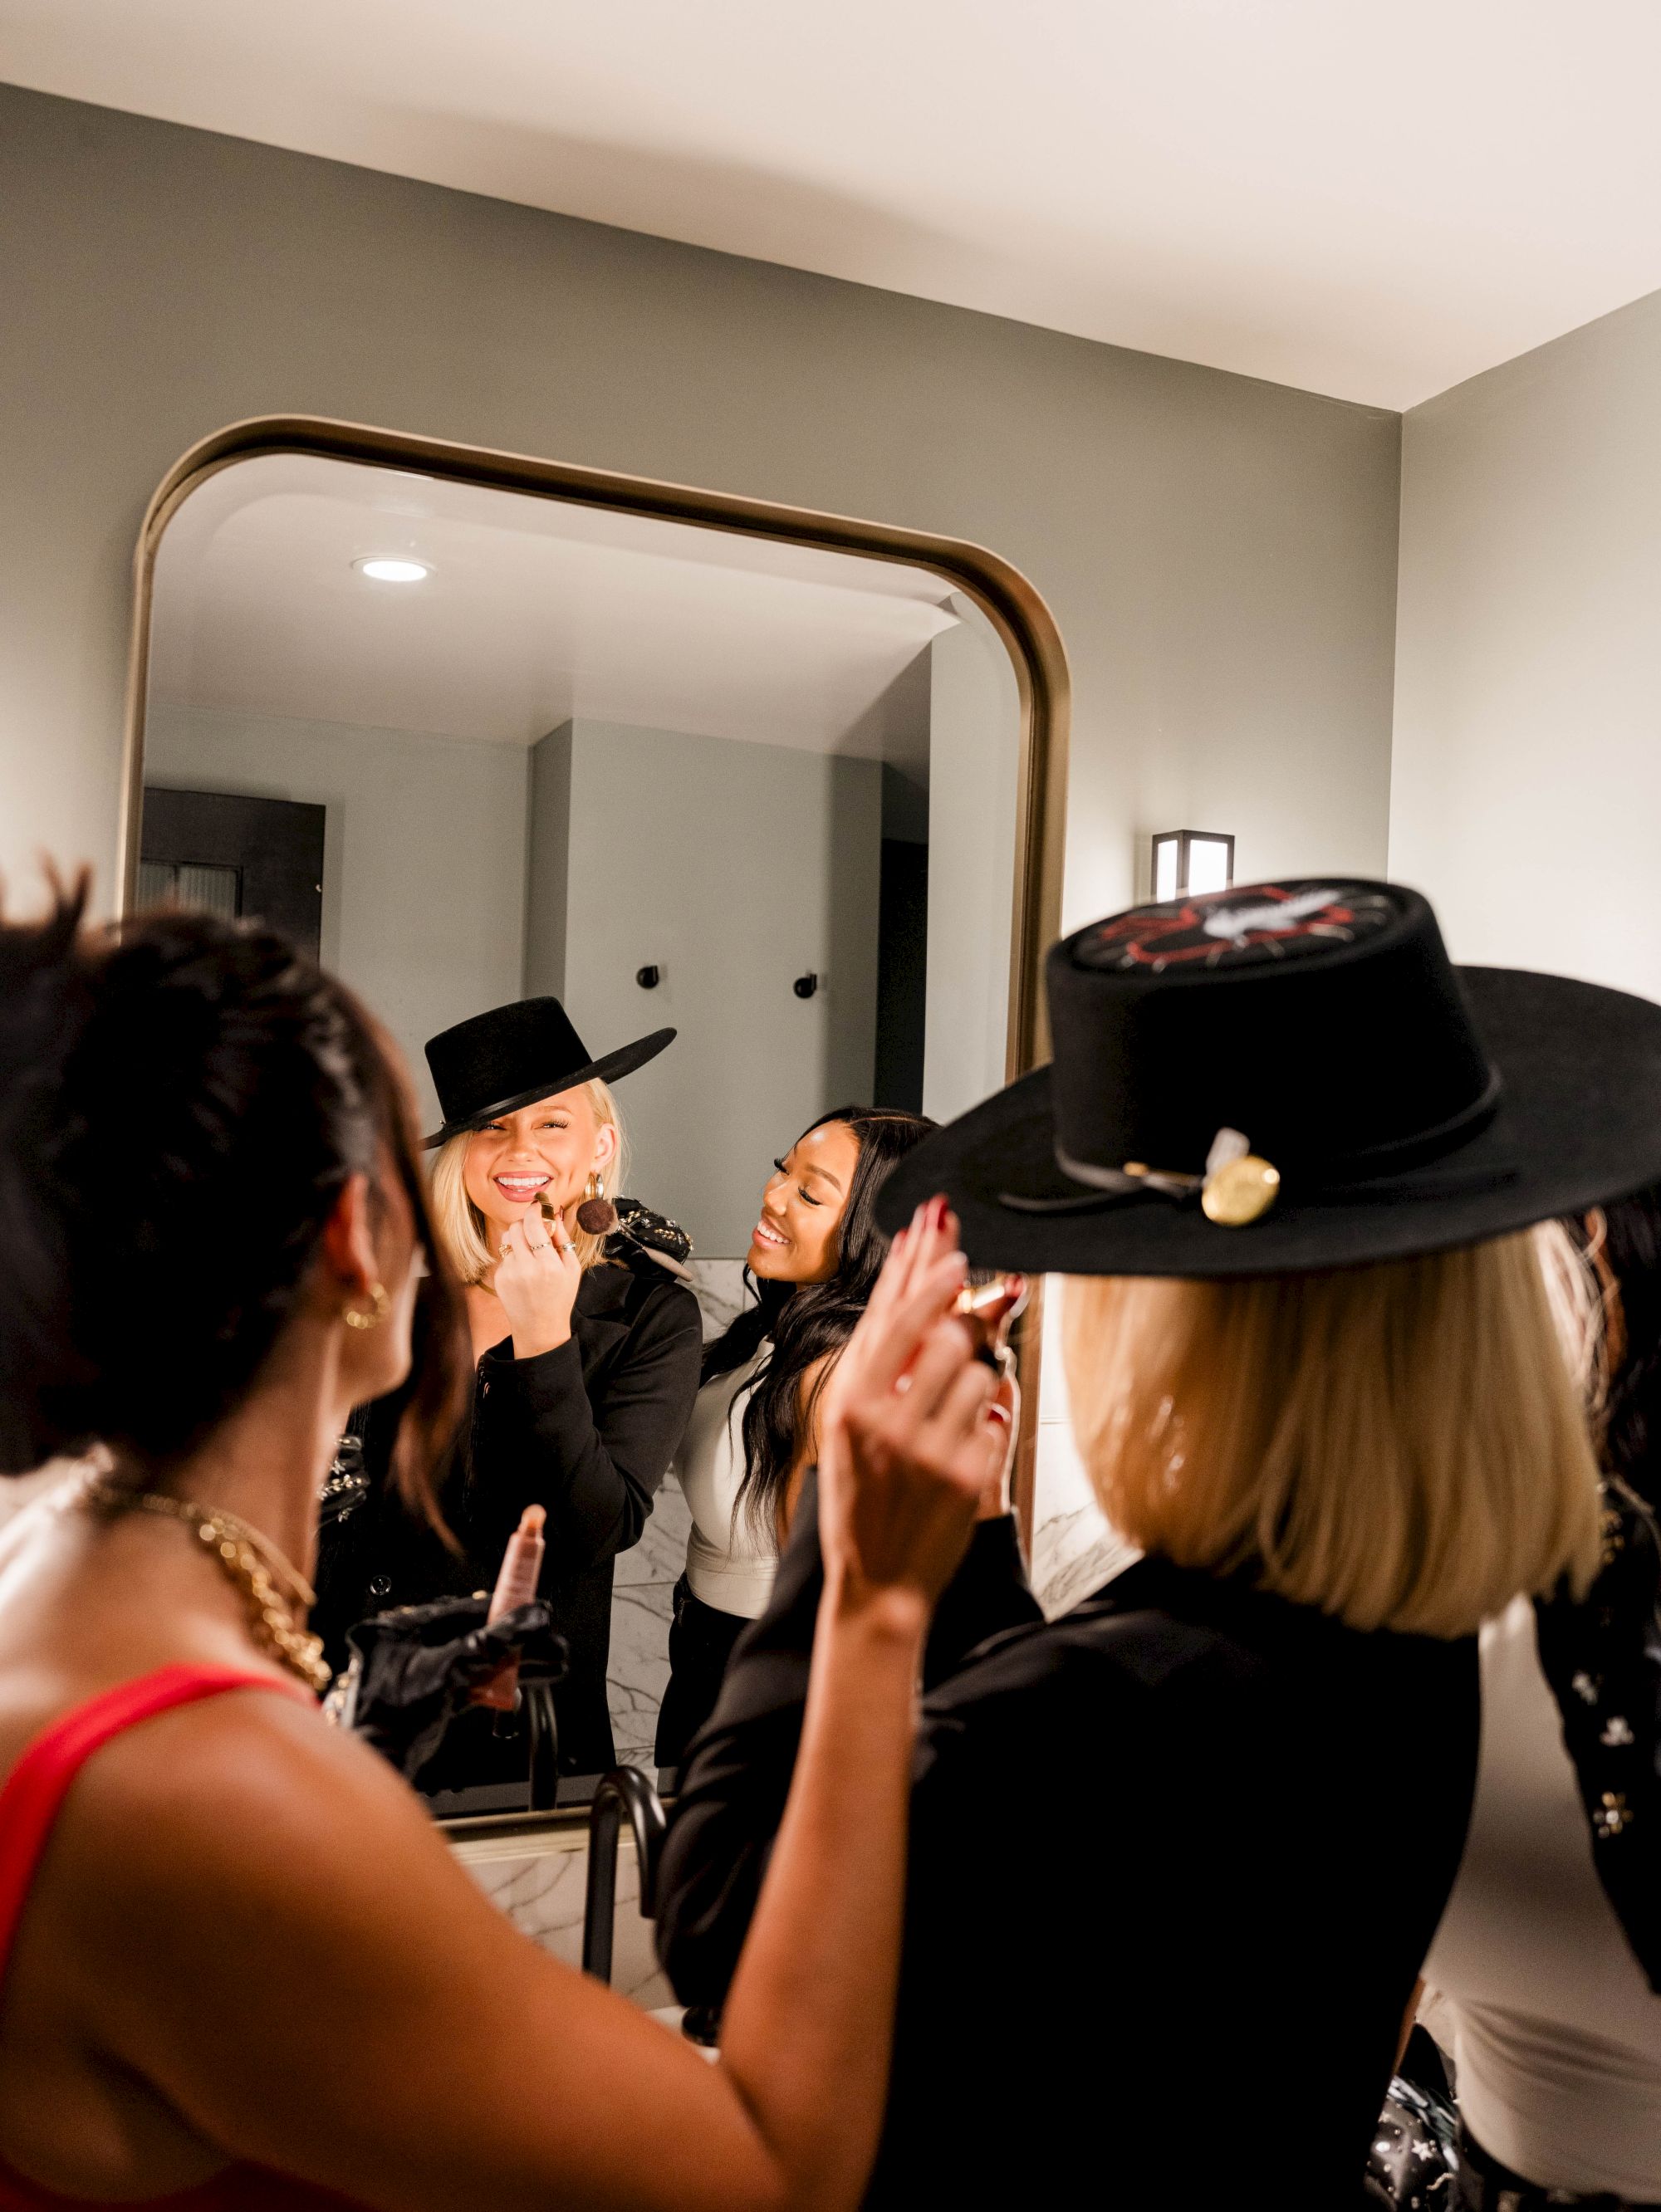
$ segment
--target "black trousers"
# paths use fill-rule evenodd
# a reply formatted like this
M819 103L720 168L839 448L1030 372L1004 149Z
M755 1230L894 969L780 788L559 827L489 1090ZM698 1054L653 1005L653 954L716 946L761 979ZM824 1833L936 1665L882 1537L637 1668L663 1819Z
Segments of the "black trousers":
M669 1638L671 1677L660 1707L654 1752L660 1770L678 1769L692 1739L714 1710L730 1654L739 1637L751 1624L747 1618L722 1612L696 1597L684 1573L675 1586L673 1613Z

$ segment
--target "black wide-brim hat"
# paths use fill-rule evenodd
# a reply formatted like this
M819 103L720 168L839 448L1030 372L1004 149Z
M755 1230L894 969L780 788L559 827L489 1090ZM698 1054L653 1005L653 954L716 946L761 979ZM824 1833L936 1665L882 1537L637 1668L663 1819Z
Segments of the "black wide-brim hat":
M557 998L545 996L510 1002L451 1027L427 1042L425 1053L444 1118L441 1129L423 1140L428 1150L540 1100L597 1079L611 1083L636 1070L663 1051L678 1034L673 1028L663 1028L598 1059L590 1054Z
M1092 925L1053 946L1045 967L1055 1059L931 1135L892 1170L879 1196L879 1219L891 1231L927 1197L945 1192L960 1218L964 1250L974 1264L1032 1273L1224 1278L1352 1266L1481 1242L1619 1198L1661 1178L1661 1008L1646 1000L1571 979L1516 969L1452 967L1428 902L1401 886L1332 877L1265 884L1143 907Z

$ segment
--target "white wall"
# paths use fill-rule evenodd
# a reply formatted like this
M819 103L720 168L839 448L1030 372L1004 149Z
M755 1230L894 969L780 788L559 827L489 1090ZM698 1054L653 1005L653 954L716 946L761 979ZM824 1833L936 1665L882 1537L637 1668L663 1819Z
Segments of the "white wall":
M1661 293L1445 393L1405 417L1390 872L1432 896L1457 959L1566 972L1661 999Z
M1001 1085L1005 1079L1019 742L1019 703L1014 670L1006 649L971 603L954 595L951 604L959 623L931 643L927 982L923 1107L937 1121L951 1120Z
M146 780L155 784L323 803L326 812L322 953L393 1033L411 1065L426 1127L436 1127L435 1103L422 1050L425 1039L452 1023L520 995L524 916L527 759L524 750L429 735L158 704L149 717Z
M619 1086L632 1157L630 1192L680 1219L703 1258L743 1255L771 1160L825 1107L869 1097L873 1073L880 830L880 763L764 744L578 721L542 743L569 757L569 854L538 842L532 850L532 915L547 917L558 903L546 887L564 869L563 1001L585 1042L598 1056L661 1025L679 1030L673 1046ZM810 970L824 979L812 999L795 998L792 981ZM527 942L526 975L552 973L541 945ZM662 971L658 988L642 990L635 974L649 964Z

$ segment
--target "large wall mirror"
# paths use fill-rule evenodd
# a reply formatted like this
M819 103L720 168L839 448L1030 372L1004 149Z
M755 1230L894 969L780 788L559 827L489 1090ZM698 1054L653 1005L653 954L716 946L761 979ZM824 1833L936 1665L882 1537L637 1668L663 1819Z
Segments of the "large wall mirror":
M778 1159L828 1110L851 1103L943 1118L1039 1057L1037 963L1057 921L1066 678L1058 640L1037 596L991 555L895 531L326 424L244 425L186 458L156 499L141 549L124 898L129 908L164 898L278 923L356 988L404 1051L430 1133L456 1108L428 1069L427 1041L495 1009L555 999L594 1063L668 1028L675 1042L612 1085L628 1146L621 1196L678 1224L691 1244L680 1279L710 1340L744 1307L763 1195ZM562 1802L579 1802L607 1759L653 1768L675 1588L688 1563L689 1510L676 1462L650 1475L645 1513L571 1599L603 1679L605 1730L579 1726L559 1784ZM434 1789L435 1810L454 1815L512 1813L529 1784L506 1771ZM516 1193L535 1176L496 1126Z

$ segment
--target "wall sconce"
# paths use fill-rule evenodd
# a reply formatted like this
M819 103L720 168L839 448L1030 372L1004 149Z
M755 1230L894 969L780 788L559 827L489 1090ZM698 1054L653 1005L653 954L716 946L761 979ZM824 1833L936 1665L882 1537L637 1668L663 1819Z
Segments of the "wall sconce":
M1233 880L1235 837L1231 836L1185 830L1155 835L1152 841L1152 898L1158 902L1230 888Z

